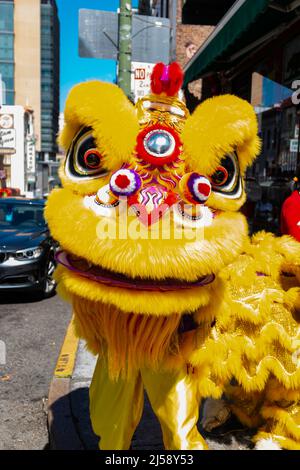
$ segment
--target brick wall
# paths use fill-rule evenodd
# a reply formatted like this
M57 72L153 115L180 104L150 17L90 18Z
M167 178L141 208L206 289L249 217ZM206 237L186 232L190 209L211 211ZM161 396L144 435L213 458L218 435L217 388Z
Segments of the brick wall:
M186 64L189 59L186 54L186 44L191 42L198 48L200 47L212 31L213 31L214 27L212 26L190 25L182 24L182 10L183 0L177 0L177 45L176 50L177 60L182 66Z
M214 26L210 26L192 25L182 24L182 16L183 0L177 0L177 25L176 48L176 59L183 67L190 59L187 55L187 49L186 45L190 43L194 44L197 50L201 46L214 29ZM199 80L195 82L190 84L189 87L190 92L200 99L201 93L201 87L203 81Z

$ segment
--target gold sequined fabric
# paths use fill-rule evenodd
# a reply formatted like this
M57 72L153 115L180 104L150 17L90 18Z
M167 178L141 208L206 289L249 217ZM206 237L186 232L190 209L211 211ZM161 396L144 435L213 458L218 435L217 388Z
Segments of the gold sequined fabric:
M232 264L223 270L221 276L228 288L221 305L217 307L216 324L208 336L191 356L191 362L195 368L207 373L206 379L201 379L205 385L200 391L204 396L211 395L220 396L226 389L227 397L234 412L244 424L255 427L264 422L265 426L260 432L260 438L265 438L269 435L285 448L298 448L300 444L300 352L299 280L298 276L300 259L290 260L287 240L282 241L268 234L260 234L250 242L245 252Z

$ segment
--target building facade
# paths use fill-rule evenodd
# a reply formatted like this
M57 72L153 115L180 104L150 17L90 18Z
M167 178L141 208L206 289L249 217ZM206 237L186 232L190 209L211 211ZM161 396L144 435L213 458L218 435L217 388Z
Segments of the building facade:
M203 23L199 23L199 19L196 15L192 15L191 12L197 10L197 5L192 5L192 9L186 0L139 0L139 14L167 18L171 20L170 45L170 60L177 60L183 67L213 30L213 23L206 23L207 19L203 16ZM225 3L221 0L220 4Z
M176 60L183 67L191 60L193 56L214 30L215 27L225 13L233 4L235 0L139 0L139 14L170 18L171 23L170 40L170 61ZM200 101L202 88L202 79L196 82L189 84L185 91L186 102L191 112Z
M54 160L58 149L56 140L58 131L59 119L59 36L60 32L57 8L55 1L51 0L42 0L41 3L41 151L46 160Z
M27 109L22 106L13 105L9 106L3 105L0 110L0 189L11 188L16 188L20 194L30 197L34 196L35 184L35 170L36 166L35 157L35 147L34 128L33 113L31 109Z
M300 140L299 136L300 118L300 27L299 11L300 2L287 0L280 2L269 0L254 2L250 0L238 0L222 19L213 33L185 67L185 86L200 78L203 82L201 100L220 94L231 93L248 101L254 106L258 119L260 136L262 143L261 152L254 164L247 172L246 183L248 201L247 216L254 221L257 217L261 206L258 199L258 194L264 204L266 200L272 209L272 219L261 217L259 225L253 224L253 231L267 229L278 233L280 225L279 221L281 205L293 187L293 177L300 177Z
M14 2L11 0L4 1L0 0L0 72L2 84L2 101L5 101L9 105L14 105L14 90L15 86L14 81Z
M0 0L0 72L3 84L3 104L21 106L32 109L34 114L36 161L36 191L39 196L49 191L48 176L51 180L52 166L55 165L58 149L56 141L58 130L59 104L59 36L60 32L57 6L55 0Z

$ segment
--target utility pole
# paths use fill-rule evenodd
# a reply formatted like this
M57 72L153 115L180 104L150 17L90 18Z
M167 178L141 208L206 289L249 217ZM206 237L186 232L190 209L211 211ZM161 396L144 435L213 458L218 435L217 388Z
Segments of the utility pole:
M118 84L125 94L129 97L131 96L131 65L132 43L132 0L120 0L119 30L119 53L118 76Z

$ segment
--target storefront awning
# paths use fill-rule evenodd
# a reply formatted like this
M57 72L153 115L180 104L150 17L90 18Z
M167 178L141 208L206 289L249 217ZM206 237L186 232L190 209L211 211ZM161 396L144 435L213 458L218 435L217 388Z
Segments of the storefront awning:
M185 73L184 86L202 76L206 73L210 72L216 62L221 59L224 60L224 55L230 51L231 55L235 51L240 49L247 41L247 35L249 31L249 42L256 39L257 34L263 35L263 31L266 31L266 22L261 19L257 22L258 18L265 13L270 3L270 0L238 0L232 7L216 27L214 31L200 48L193 58L188 63L185 67ZM272 20L269 26L273 26L274 18L279 12L272 9ZM264 23L265 29L262 28Z

